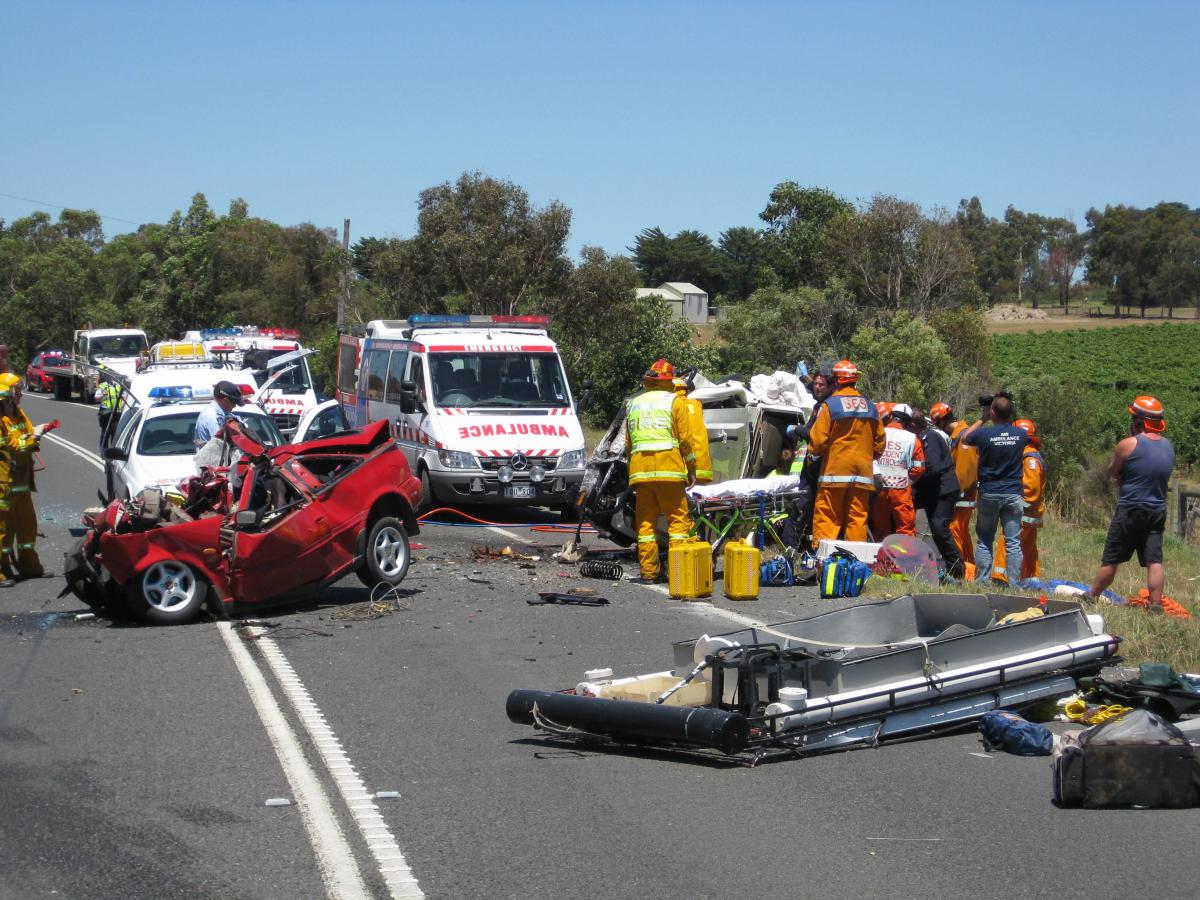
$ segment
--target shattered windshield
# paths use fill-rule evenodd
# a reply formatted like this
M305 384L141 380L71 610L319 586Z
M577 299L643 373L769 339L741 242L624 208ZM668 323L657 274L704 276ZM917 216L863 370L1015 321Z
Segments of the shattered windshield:
M89 350L89 357L93 362L99 357L133 357L148 349L147 338L140 334L91 337L88 344Z
M430 354L431 366L430 375L435 403L441 407L470 408L563 408L569 406L569 397L560 361L556 353L436 353Z
M285 394L304 394L309 390L311 383L306 359L300 359L284 366L286 371L272 383L270 391L279 391ZM244 364L265 365L268 361L295 351L291 350L270 351L264 360L255 359L248 356L244 359ZM257 386L261 388L277 371L262 368L251 371Z

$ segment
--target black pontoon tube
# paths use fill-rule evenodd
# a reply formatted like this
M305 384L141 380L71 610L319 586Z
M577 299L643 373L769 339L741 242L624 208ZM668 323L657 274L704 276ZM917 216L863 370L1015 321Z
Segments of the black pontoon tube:
M552 692L519 689L511 692L506 702L506 712L509 719L517 724L540 725L544 722L554 726L576 728L585 732L619 738L660 741L718 750L726 754L735 754L745 750L749 743L749 722L741 713L705 707L683 707L589 697Z

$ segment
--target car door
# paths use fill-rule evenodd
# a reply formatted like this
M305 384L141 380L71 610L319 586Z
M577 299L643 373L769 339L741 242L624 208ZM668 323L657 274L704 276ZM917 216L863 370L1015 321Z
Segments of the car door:
M129 417L126 421L119 423L117 437L112 446L122 451L126 455L124 459L105 459L106 481L109 499L130 497L130 482L136 478L130 467L136 467L136 458L133 458L132 449L144 417L144 410L129 410Z
M249 602L264 602L322 582L334 571L328 561L330 530L324 505L314 502L310 491L299 489L294 480L284 477L280 469L261 463L252 468L244 480L238 510L258 509L264 514L256 524L235 524L234 554L230 572L231 587L237 600Z

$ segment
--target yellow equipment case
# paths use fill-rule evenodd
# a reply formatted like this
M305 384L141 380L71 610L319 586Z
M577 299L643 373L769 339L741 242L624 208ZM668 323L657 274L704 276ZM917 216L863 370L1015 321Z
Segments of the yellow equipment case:
M732 541L726 544L724 551L724 572L723 576L724 592L727 597L734 600L748 600L757 599L759 595L761 551L753 545L738 541Z
M711 596L713 587L712 547L710 543L703 541L690 541L671 545L668 551L668 585L670 596L675 599L694 599Z

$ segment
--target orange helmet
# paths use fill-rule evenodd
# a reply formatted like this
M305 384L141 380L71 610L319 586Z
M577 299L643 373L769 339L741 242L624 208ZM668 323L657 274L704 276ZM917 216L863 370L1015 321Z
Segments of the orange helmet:
M880 420L886 419L891 412L895 405L895 403L887 401L877 401L876 404Z
M659 359L651 365L649 369L644 376L644 380L651 381L660 381L669 382L674 380L675 373L672 365L664 359Z
M1165 411L1161 402L1152 396L1143 395L1135 398L1133 402L1128 408L1130 414L1142 420L1146 431L1161 432L1165 430Z
M948 417L952 414L952 408L947 404L943 402L935 402L930 408L930 419L937 420Z
M859 376L859 372L855 364L848 360L843 359L835 364L832 369L836 382L839 386L855 384Z
M1032 420L1026 419L1017 419L1012 424L1016 427L1025 430L1030 437L1034 437L1037 436L1035 424Z

